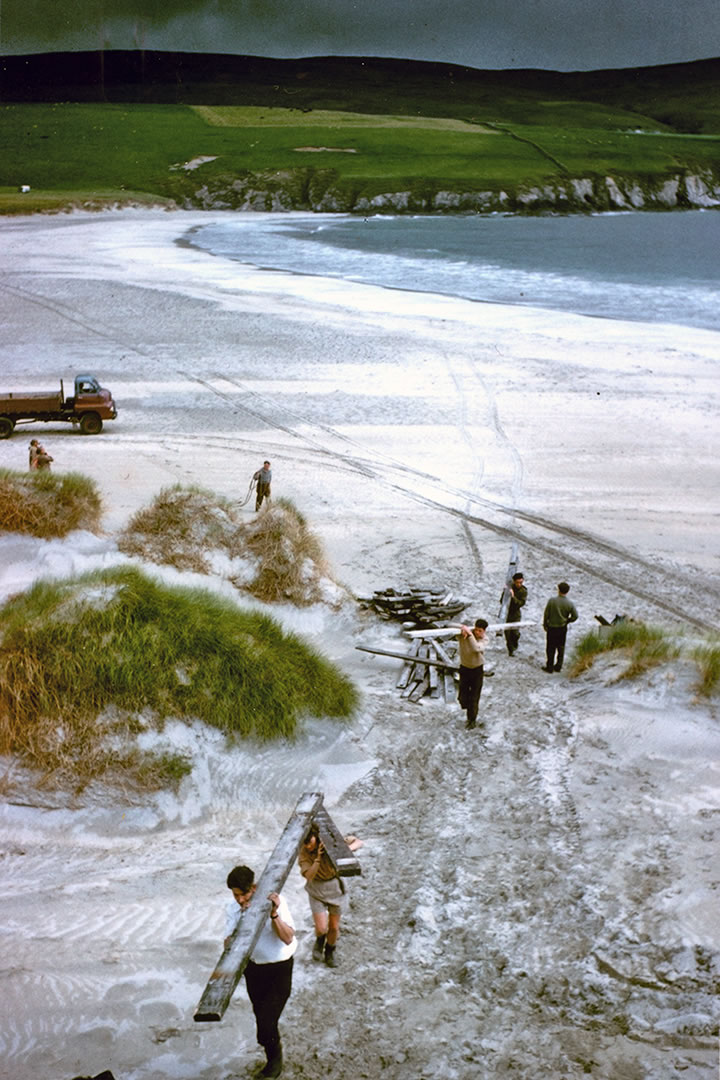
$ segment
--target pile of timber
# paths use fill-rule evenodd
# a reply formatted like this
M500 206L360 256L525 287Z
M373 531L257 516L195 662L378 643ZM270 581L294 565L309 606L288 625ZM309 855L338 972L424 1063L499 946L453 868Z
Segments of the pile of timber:
M457 643L453 640L440 642L435 639L418 637L414 639L410 647L410 656L403 668L396 685L401 692L401 696L411 701L417 701L426 696L432 699L442 698L448 703L454 703L457 698L457 686L459 662L457 656Z
M442 698L449 703L453 703L457 697L456 682L459 678L459 663L457 655L457 644L454 639L441 642L432 637L417 636L411 641L408 652L358 645L356 649L378 655L397 657L406 661L396 685L401 692L402 697L412 701L418 701L425 696L432 698ZM422 630L415 633L422 634Z
M358 600L363 608L371 609L383 619L401 621L405 628L423 629L437 627L458 615L468 606L467 602L445 590L438 591L418 588L412 588L404 592L399 592L392 588L379 591L375 591L371 597L359 597Z

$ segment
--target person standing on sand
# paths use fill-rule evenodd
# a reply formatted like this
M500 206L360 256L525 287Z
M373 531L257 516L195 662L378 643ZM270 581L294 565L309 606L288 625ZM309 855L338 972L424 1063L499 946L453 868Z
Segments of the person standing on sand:
M279 1077L282 1071L282 1049L278 1025L279 1019L292 989L293 956L297 947L294 923L287 904L282 895L272 892L267 896L270 906L267 918L244 971L246 986L256 1020L257 1040L265 1051L267 1062L259 1074L264 1077ZM226 909L226 927L225 948L252 899L257 888L253 870L246 866L235 866L227 876L227 885L233 896Z
M263 501L266 497L270 501L272 473L270 462L266 460L263 464L262 468L256 471L253 475L253 480L257 483L256 494L256 503L255 510L259 511Z
M558 672L562 669L567 632L567 626L578 619L578 613L574 605L567 597L570 587L568 583L562 581L558 586L558 591L557 595L549 599L545 607L543 618L543 624L546 634L546 666L542 669L548 673Z
M486 644L487 619L476 619L473 629L463 625L458 640L460 661L458 701L461 707L467 714L466 729L475 729L484 676L484 656Z
M332 968L337 968L336 947L343 904L345 896L345 887L320 840L318 826L314 822L300 848L299 857L299 869L306 882L305 888L308 894L315 927L316 938L312 953L313 959Z
M514 574L509 584L510 594L510 601L507 616L507 622L521 622L521 610L527 599L527 589L524 584L524 575L519 572ZM513 629L506 629L504 634L509 657L513 656L519 645L520 631Z

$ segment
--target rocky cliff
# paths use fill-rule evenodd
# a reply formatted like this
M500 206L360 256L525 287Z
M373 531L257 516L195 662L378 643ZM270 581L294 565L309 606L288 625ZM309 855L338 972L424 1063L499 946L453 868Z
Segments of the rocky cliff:
M567 178L548 181L541 186L521 185L514 189L508 186L494 190L436 190L429 184L417 185L408 190L382 192L372 195L354 190L332 170L297 169L282 172L248 173L237 176L221 176L192 190L186 189L178 202L186 208L248 210L271 212L303 211L366 214L389 212L394 214L492 212L505 212L517 214L603 212L623 210L664 210L720 207L720 172L708 170L696 173L678 172L661 179L614 175Z

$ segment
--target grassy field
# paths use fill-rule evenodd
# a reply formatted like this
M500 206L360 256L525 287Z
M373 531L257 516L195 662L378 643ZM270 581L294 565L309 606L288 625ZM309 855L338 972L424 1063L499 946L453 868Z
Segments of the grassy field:
M75 205L191 198L198 187L224 177L294 173L304 177L331 169L336 187L367 196L429 184L435 190L474 191L538 185L567 176L637 175L656 183L679 171L720 168L720 135L695 136L677 133L655 119L624 108L584 101L542 100L494 101L461 117L363 113L330 109L310 110L283 107L83 103L7 104L0 106L0 130L4 152L0 158L0 213L17 213ZM199 158L210 158L191 170L183 167ZM32 191L20 195L19 186L28 185Z

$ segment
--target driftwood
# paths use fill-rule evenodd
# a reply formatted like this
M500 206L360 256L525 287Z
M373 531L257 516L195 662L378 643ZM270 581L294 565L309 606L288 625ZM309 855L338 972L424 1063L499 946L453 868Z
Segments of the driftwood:
M322 793L305 793L299 800L258 882L254 896L242 917L208 982L194 1015L194 1021L219 1021L226 1010L268 916L268 893L280 891L297 857L299 847L323 801Z

